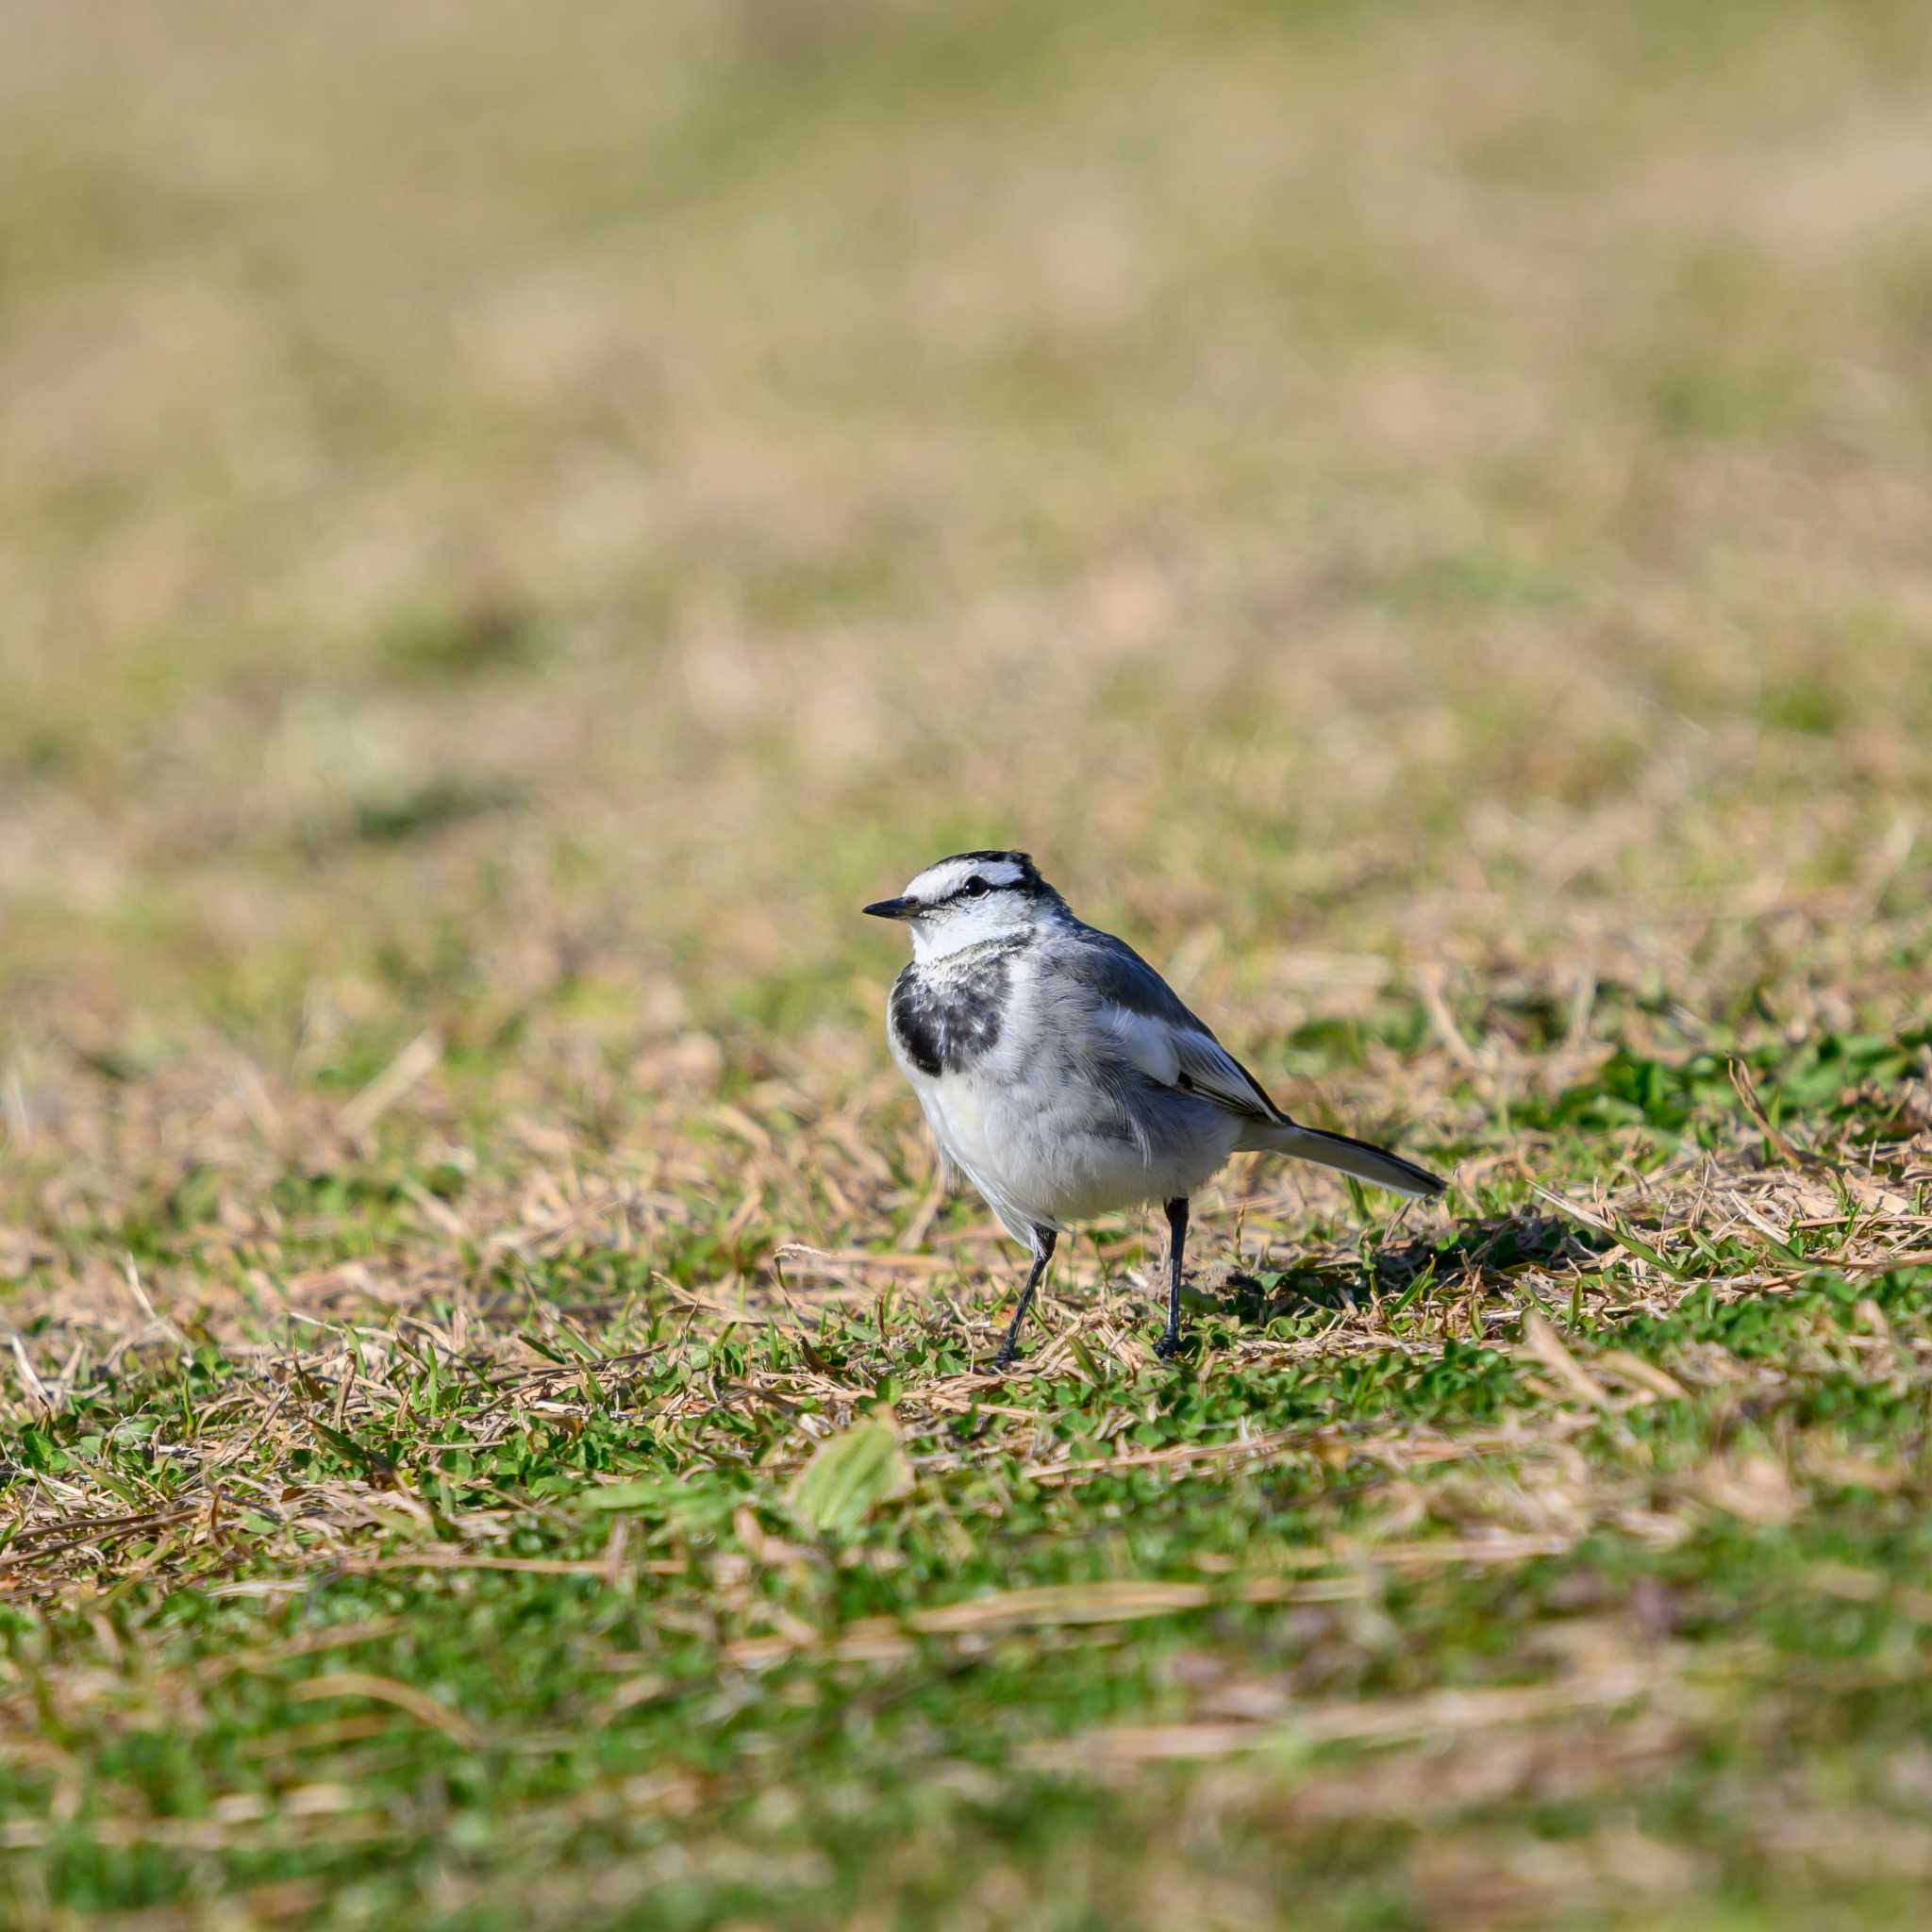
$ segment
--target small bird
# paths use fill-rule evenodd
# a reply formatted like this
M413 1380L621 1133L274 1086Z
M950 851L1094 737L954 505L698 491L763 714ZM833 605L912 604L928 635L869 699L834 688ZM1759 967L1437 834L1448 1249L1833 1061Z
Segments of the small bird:
M888 1041L944 1156L973 1183L1008 1232L1029 1248L1032 1262L993 1366L1011 1364L1023 1321L1062 1231L1095 1215L1159 1200L1169 1224L1167 1324L1156 1350L1170 1358L1180 1347L1180 1295L1190 1197L1237 1151L1265 1151L1308 1159L1411 1198L1436 1197L1446 1183L1423 1168L1370 1143L1295 1124L1143 958L1120 939L1083 924L1024 852L985 850L951 855L922 871L899 895L863 907L865 914L908 924L914 958L895 981L889 1004Z

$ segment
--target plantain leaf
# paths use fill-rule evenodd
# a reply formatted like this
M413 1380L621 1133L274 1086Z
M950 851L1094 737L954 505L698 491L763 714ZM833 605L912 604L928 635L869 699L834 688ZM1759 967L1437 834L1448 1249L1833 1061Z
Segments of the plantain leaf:
M911 1487L911 1471L900 1448L896 1433L890 1423L876 1418L860 1421L819 1445L795 1481L789 1496L791 1508L801 1522L822 1535L843 1536L855 1532L883 1502L906 1492Z

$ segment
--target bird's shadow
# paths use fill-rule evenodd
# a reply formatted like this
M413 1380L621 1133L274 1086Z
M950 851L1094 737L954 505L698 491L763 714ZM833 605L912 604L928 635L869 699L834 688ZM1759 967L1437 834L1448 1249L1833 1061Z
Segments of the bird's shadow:
M1433 1268L1436 1282L1459 1293L1481 1289L1485 1278L1527 1263L1548 1267L1560 1259L1600 1253L1615 1244L1612 1237L1561 1218L1527 1213L1464 1219L1445 1233L1421 1235L1405 1242L1369 1248L1359 1257L1324 1256L1290 1260L1283 1265L1235 1271L1225 1278L1223 1304L1244 1324L1257 1324L1313 1307L1350 1309L1377 1295L1401 1299Z

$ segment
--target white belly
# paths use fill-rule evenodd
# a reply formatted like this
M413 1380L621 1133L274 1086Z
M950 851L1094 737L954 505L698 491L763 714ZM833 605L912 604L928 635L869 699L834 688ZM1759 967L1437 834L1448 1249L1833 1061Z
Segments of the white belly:
M1092 1093L1043 1081L1013 1080L976 1072L935 1077L913 1076L920 1102L939 1144L1018 1239L1035 1224L1062 1228L1108 1212L1192 1193L1224 1163L1239 1135L1236 1122L1208 1121L1207 1132L1161 1133L1138 1141Z

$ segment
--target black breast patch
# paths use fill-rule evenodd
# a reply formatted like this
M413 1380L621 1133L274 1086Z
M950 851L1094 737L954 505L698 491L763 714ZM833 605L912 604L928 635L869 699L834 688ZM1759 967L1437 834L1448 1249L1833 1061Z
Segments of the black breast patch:
M967 1071L997 1043L1011 977L1007 954L995 953L938 974L909 964L895 981L890 1006L890 1024L911 1065L928 1076Z

